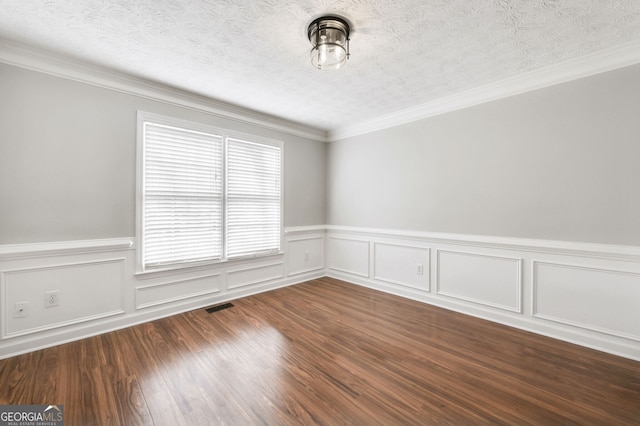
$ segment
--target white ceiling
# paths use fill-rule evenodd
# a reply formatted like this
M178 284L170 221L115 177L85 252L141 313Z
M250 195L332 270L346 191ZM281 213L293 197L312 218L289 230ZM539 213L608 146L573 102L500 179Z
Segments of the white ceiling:
M325 130L332 130L411 108L464 91L640 39L640 0L216 0L0 0L0 39L46 50ZM320 71L311 67L306 29L311 20L323 14L339 14L352 23L351 57L346 66L336 71Z

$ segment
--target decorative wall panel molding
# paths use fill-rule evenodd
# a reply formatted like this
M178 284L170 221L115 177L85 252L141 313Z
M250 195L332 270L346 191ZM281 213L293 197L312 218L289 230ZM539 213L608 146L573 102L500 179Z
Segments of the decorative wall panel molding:
M326 232L328 257L327 275L360 285L518 328L556 338L640 361L640 247L621 246L486 236L335 226L329 225ZM427 291L410 283L414 277L402 275L417 267L413 264L419 250L429 250L431 254L430 282L435 282L435 290ZM371 262L372 276L365 275L368 258ZM368 246L373 247L373 255L369 257Z
M374 242L374 279L394 284L410 287L417 290L430 291L430 249L426 247L420 247L407 245L378 242Z
M123 240L96 250L103 243L96 241L69 244L55 244L63 250L15 250L16 256L0 257L0 278L1 358L81 338L328 275L375 289L623 356L640 361L640 247L630 247L442 234L360 228L311 226L287 229L285 235L285 253L276 257L243 260L139 277L135 274L135 251ZM59 290L59 307L44 308L45 292ZM28 302L26 316L15 318L15 303ZM307 270L304 259L305 251L314 267ZM418 262L424 262L423 275L417 274Z
M620 270L587 267L560 263L533 261L533 312L535 317L598 332L640 341L640 272L631 272Z
M437 260L437 294L446 296L520 313L521 309L522 273L522 259L446 250L437 250L436 254Z
M38 266L2 271L3 317L2 337L6 338L24 335L107 317L124 313L124 288L125 258L71 263L43 266ZM58 300L55 306L47 306L47 295L51 293L55 293ZM24 316L18 317L15 312L17 304L24 304L25 308Z
M228 271L227 286L228 290L236 289L242 287L254 285L268 281L280 279L284 277L284 263L282 262L270 264L238 268Z
M346 238L329 236L328 241L328 269L335 270L363 277L369 277L370 263L370 244L368 240Z
M140 309L202 296L211 295L220 292L221 284L221 273L215 273L215 274L157 284L136 287L136 308Z
M4 340L0 348L0 359L164 317L269 290L324 276L324 227L288 228L284 240L285 253L261 258L253 258L146 274L136 274L135 263L136 253L132 246L133 238L0 246L0 335ZM300 249L309 250L309 262L315 266L308 271L296 270ZM60 290L58 307L44 308L45 291ZM27 317L14 319L15 303L27 302ZM294 269L287 264L290 254L294 259ZM285 270L299 272L285 278ZM289 250L290 239L294 243Z
M288 254L288 276L296 275L320 270L324 269L324 235L318 235L314 236L289 238L288 242L287 252Z

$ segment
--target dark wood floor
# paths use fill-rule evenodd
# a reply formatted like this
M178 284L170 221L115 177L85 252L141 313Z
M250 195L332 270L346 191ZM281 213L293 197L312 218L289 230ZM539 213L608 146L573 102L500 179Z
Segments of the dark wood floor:
M628 360L338 281L327 278L234 301L234 307L209 314L202 309L72 343L0 361L0 404L64 404L66 425L98 425L315 424L393 425L398 424L542 424L640 424L640 362Z

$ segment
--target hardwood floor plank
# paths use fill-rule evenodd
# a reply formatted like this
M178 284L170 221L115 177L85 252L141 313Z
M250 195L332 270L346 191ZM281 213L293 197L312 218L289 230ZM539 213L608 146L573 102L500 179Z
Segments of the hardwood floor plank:
M114 375L106 371L112 367L103 366L102 367L84 368L81 369L83 394L83 407L84 415L83 424L88 425L113 425L115 426L123 424L120 417L117 402L117 397L115 393L114 385L110 380Z
M39 403L49 399L65 405L66 425L99 425L274 425L322 424L327 425L483 424L530 425L640 424L640 363L328 278L318 280L236 300L233 307L210 314L200 309L100 336L0 361L0 403Z
M34 389L36 385L36 369L33 367L38 364L38 359L41 355L40 351L30 353L0 361L0 403L4 405L13 404L32 404L32 397Z
M65 423L69 425L84 424L83 420L85 415L82 400L83 391L82 386L82 375L79 367L80 363L80 350L81 342L73 342L68 344L58 346L59 351L58 370L54 373L49 373L54 375L56 383L56 393L52 400L64 405Z
M129 329L128 344L122 346L127 352L127 359L131 360L133 370L137 371L138 381L152 418L154 425L187 425L186 420L171 392L167 383L164 378L165 364L164 352L160 351L165 343L155 334L155 327L153 323L146 323ZM130 342L135 342L134 346Z
M152 420L152 424L159 426L189 426L183 414L178 410L172 395L168 390L165 390L150 394L143 392Z
M128 329L130 332L127 340L128 344L121 345L124 355L131 365L131 370L136 372L141 386L145 395L159 393L163 393L168 390L166 382L163 376L165 364L168 360L164 358L165 348L166 342L159 337L155 331L155 327L153 323L147 323ZM136 341L135 345L129 344Z
M141 390L136 376L129 376L116 382L114 388L118 409L122 424L129 426L146 425L154 425L145 399Z

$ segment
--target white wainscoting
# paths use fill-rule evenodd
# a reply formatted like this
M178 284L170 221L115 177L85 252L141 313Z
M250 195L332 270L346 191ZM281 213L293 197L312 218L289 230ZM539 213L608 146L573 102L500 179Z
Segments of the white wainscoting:
M430 291L430 249L427 247L379 242L373 242L374 251L373 264L374 274L373 276L376 280L409 287L417 290Z
M324 270L324 254L325 250L324 246L325 234L317 234L305 237L292 237L288 239L288 245L287 252L289 253L288 260L288 276L298 275L300 274Z
M533 311L535 317L555 321L560 323L634 340L640 341L640 273L609 269L595 268L566 264L534 261L533 270Z
M149 307L156 306L172 302L210 295L220 292L221 284L221 273L216 273L197 277L178 280L172 280L167 282L140 286L136 286L136 309L143 309Z
M126 238L0 246L0 359L152 320L325 276L324 253L325 226L287 228L284 240L284 252L280 254L182 269L138 274L136 270L136 257L134 239ZM59 306L45 308L45 292L58 291ZM26 308L22 317L16 317L15 312L17 302Z
M445 250L437 250L437 294L520 313L521 309L521 289L522 285L521 270L522 259L499 256L492 256L483 254Z
M21 268L2 271L3 317L3 325L2 338L15 337L124 313L124 270L125 258L75 262ZM46 306L45 300L47 292L55 292L58 299L58 306ZM14 310L17 303L26 305L25 316L16 317Z
M268 281L282 279L284 276L284 262L278 262L276 263L265 264L254 266L247 266L231 269L227 272L228 276L227 283L227 289L236 289L242 287L250 286Z
M370 277L370 242L365 239L332 236L328 238L328 267L332 270L341 272L356 276L365 277Z
M630 358L640 360L640 247L633 247L553 241L405 231L334 226L327 226L328 253L327 258L327 274L335 278L563 340ZM425 275L419 275L417 266L423 262Z
M640 360L640 247L632 247L521 239L330 226L286 228L282 254L171 271L136 275L135 240L127 238L103 240L0 246L0 358L7 357L262 292L328 275L357 284L633 359ZM59 306L44 308L45 292L59 290ZM15 303L26 303L26 317L15 317Z

